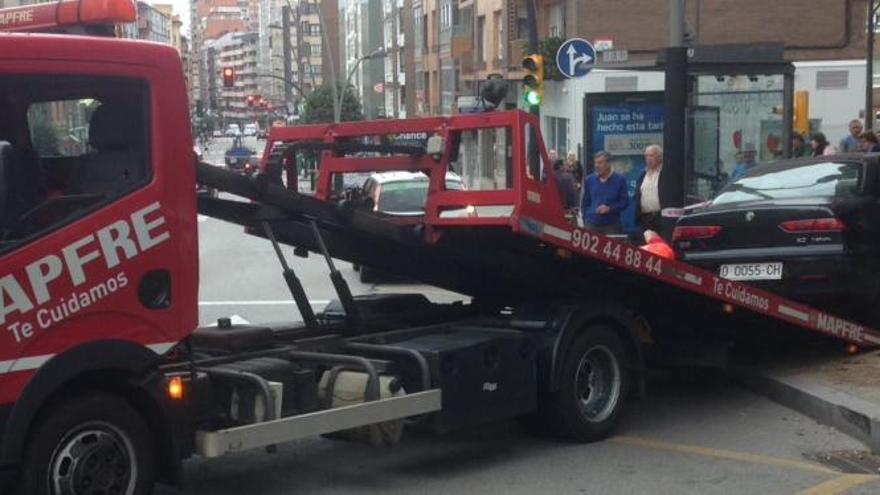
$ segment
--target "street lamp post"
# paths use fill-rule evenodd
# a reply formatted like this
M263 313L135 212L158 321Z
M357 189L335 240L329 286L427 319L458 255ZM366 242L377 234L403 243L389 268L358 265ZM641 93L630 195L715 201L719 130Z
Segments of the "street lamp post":
M349 86L352 77L357 69L363 61L378 58L384 58L387 54L383 46L372 52L357 59L355 63L348 73L344 84L341 89L341 93L334 95L334 122L341 122L341 107L345 92ZM339 100L335 100L337 96Z

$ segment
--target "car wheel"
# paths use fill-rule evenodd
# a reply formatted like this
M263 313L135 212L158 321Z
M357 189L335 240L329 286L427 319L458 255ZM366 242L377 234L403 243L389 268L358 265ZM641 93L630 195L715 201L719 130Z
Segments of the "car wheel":
M145 422L137 411L125 401L115 395L98 393L71 399L51 409L51 413L39 420L28 440L18 488L20 494L46 494L61 495L111 493L131 495L148 495L152 490L156 474L156 456L154 442Z
M614 331L603 325L595 325L587 328L571 343L563 359L558 390L542 397L538 412L522 421L528 431L547 434L579 442L591 442L606 438L612 433L627 397L629 381L627 356L620 339Z

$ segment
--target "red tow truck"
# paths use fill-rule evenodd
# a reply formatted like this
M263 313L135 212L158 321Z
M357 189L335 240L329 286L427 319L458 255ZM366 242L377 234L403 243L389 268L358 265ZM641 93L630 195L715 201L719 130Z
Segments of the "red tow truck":
M880 343L878 331L648 252L626 242L572 226L563 213L535 117L518 111L393 121L271 128L259 175L243 176L194 160L184 77L177 53L170 47L145 42L67 34L0 33L0 460L0 491L27 494L149 493L155 482L179 483L182 460L195 455L211 458L325 433L382 445L397 442L410 427L442 432L485 422L517 417L532 430L585 442L609 436L628 397L644 393L644 369L650 361L704 364L734 342L752 343L813 333L867 348ZM198 329L198 213L234 222L271 243L303 321L276 325L236 325L227 320ZM85 34L107 34L109 24L135 20L130 0L63 0L53 3L0 10L0 28L11 31L74 29ZM401 218L374 212L367 200L334 188L338 174L394 170L421 171L430 177L425 216ZM470 304L437 304L419 295L352 296L333 259L343 259L471 295ZM339 299L316 314L281 244L325 257ZM495 182L490 190L447 191L446 170L492 163ZM301 195L294 184L299 153L320 159L317 194ZM196 182L228 193L220 198L195 198ZM475 215L448 215L464 208Z

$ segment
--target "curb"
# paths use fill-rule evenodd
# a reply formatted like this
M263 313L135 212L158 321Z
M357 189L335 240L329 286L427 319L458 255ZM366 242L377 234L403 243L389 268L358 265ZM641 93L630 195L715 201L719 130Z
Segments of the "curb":
M869 448L872 454L880 454L880 404L875 404L854 396L803 377L782 375L754 370L744 370L738 374L743 383L752 390L774 401L814 419L862 442Z

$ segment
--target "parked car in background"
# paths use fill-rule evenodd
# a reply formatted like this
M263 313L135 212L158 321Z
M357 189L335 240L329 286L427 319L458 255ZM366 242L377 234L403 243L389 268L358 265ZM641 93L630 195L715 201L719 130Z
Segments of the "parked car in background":
M268 135L268 130L262 128L256 131L256 138L259 139L263 140L267 139Z
M236 137L241 136L242 133L238 124L229 124L226 129L224 133L226 137Z
M758 166L723 188L718 195L704 206L679 219L673 233L673 246L683 261L700 266L726 279L745 281L791 298L837 310L856 312L855 316L875 322L880 314L880 253L878 213L878 166L878 155L837 155L805 159L789 160Z
M246 124L244 127L243 132L243 136L256 136L258 131L256 124Z
M424 214L424 208L428 190L429 180L428 176L420 172L383 172L371 174L363 184L364 197L372 203L374 211L397 216L418 216ZM451 190L463 190L464 186L460 177L451 171L446 174L446 189ZM467 214L463 210L462 215Z
M370 174L363 184L362 188L365 204L375 212L395 216L419 216L424 215L429 183L428 176L420 172L383 172ZM389 277L381 272L370 267L356 265L355 270L360 270L360 280L364 283L374 283ZM465 190L461 177L449 171L446 175L446 189L451 190ZM441 216L446 217L459 217L473 215L474 211L473 206L444 212Z

